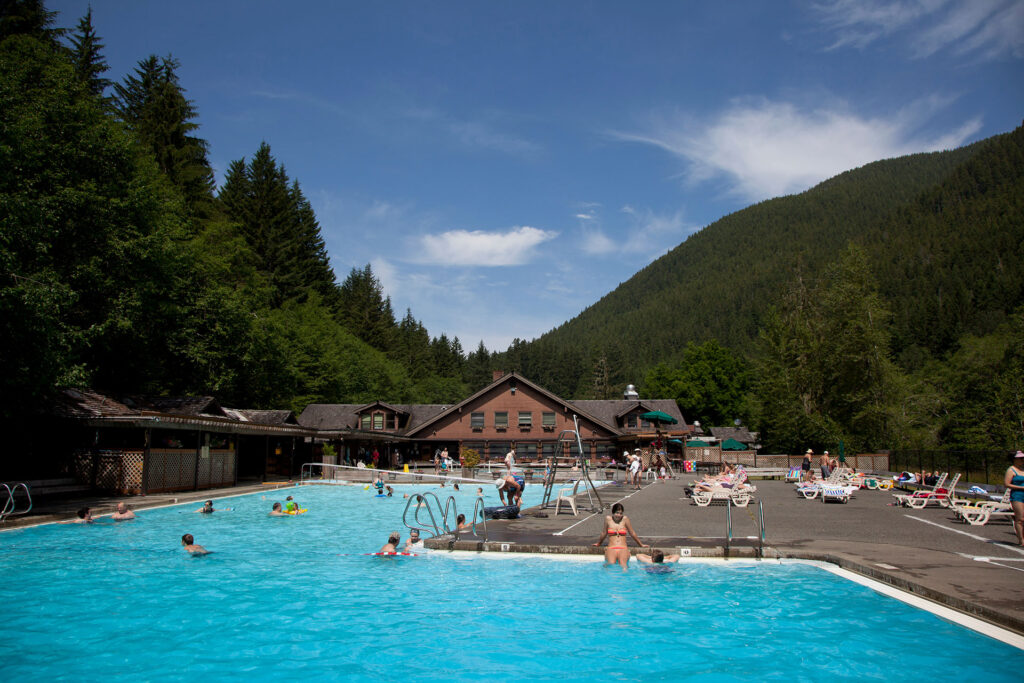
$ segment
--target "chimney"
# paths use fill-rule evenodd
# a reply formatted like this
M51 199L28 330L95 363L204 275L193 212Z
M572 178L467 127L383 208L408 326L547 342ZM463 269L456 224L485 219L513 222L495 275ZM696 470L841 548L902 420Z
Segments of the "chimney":
M504 376L505 372L502 370L494 370L492 373L492 382L500 379Z
M624 392L623 396L625 400L639 400L639 395L634 385L632 384L628 384Z

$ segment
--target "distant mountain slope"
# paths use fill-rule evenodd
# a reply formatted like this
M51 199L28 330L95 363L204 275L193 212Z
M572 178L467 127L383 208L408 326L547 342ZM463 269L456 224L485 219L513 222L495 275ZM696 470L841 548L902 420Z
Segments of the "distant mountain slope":
M749 351L766 309L775 302L782 287L796 277L813 278L851 239L868 247L883 292L896 302L898 349L920 346L935 352L948 348L963 330L997 324L1021 300L1022 272L1021 150L1024 131L1019 130L952 151L914 155L877 162L838 175L801 194L768 200L725 217L696 233L571 320L532 342L515 344L502 360L563 395L579 397L593 392L593 387L639 381L656 362L676 360L687 342L715 338L742 352Z

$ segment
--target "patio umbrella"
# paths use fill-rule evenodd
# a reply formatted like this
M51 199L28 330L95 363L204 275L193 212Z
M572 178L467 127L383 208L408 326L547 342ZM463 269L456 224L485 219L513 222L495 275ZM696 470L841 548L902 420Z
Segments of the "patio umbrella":
M729 438L722 442L721 447L723 450L738 451L748 450L746 446L742 443L732 438Z
M676 424L678 420L664 412L660 411L650 411L640 415L641 419L660 424Z
M686 443L686 447L697 447L702 448L708 446L707 442L699 440L691 440Z

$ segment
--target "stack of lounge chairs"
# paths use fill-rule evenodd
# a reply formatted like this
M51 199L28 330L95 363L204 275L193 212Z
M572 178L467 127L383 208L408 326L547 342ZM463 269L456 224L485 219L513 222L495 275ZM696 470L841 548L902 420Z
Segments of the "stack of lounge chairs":
M1010 504L1010 496L1011 490L1007 489L999 501L986 501L975 504L962 499L952 499L950 506L956 518L962 521L975 526L982 526L995 519L1011 519L1013 514Z
M827 479L808 482L800 482L795 485L797 494L809 500L819 498L824 502L828 501L847 503L853 495L863 484L862 476L847 468L836 468Z

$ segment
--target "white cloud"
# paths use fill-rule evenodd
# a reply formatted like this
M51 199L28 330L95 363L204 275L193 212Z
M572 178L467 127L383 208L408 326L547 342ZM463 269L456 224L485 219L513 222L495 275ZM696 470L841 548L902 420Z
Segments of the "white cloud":
M839 173L876 160L918 152L952 148L962 144L982 127L979 119L964 122L958 129L930 138L915 134L921 125L949 101L933 98L914 103L888 118L859 115L841 104L812 110L802 110L792 103L761 100L737 102L709 122L699 122L680 113L657 117L640 133L613 133L618 139L654 145L671 153L688 164L685 175L692 183L723 177L731 184L731 192L753 201L800 191Z
M491 266L523 265L531 259L537 246L556 237L558 233L527 226L520 226L504 232L453 230L438 234L426 235L420 238L420 251L412 260L419 263L430 263L442 265Z
M607 236L600 229L585 229L582 237L581 248L583 252L589 255L603 255L612 253L619 249L619 244Z
M469 148L494 150L508 155L528 158L536 155L543 151L542 146L530 140L496 130L493 124L485 121L459 119L432 108L412 108L405 111L406 118L429 125L438 127L463 146Z
M862 48L887 37L899 37L907 44L913 57L924 58L947 49L958 55L971 55L986 59L998 59L1005 56L1024 57L1024 0L830 0L814 5L824 27L836 35L831 49L849 47Z

